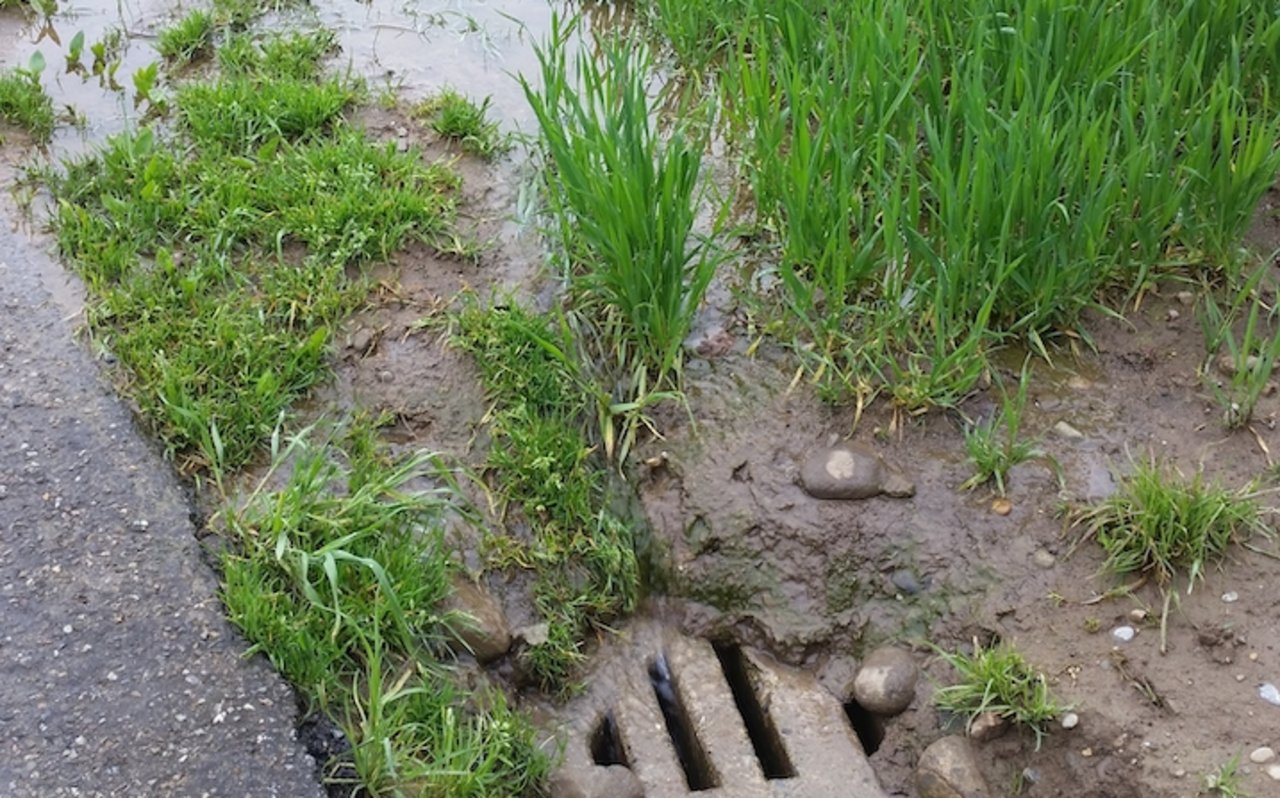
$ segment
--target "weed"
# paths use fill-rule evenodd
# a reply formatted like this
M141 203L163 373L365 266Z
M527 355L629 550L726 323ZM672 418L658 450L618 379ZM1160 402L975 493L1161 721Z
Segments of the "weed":
M526 794L545 778L548 764L527 721L511 712L500 696L486 696L484 711L471 704L435 657L448 626L459 621L438 608L447 591L452 562L443 542L441 519L452 508L453 487L420 488L442 475L430 455L420 454L398 462L368 443L373 431L358 427L325 439L308 429L286 441L275 431L270 469L247 496L230 503L221 518L236 547L223 554L223 596L229 615L258 651L264 652L312 705L341 719L353 747L353 763L362 786L373 795L406 790L417 793L466 796Z
M1010 644L998 643L984 649L975 638L973 654L937 652L955 671L959 680L956 684L934 691L934 702L943 709L966 718L969 725L983 713L994 713L1015 723L1027 726L1035 733L1037 751L1046 733L1046 725L1065 710L1051 695L1044 675L1032 669L1018 651Z
M427 120L435 131L441 135L459 142L464 150L487 160L509 149L510 145L508 138L500 134L498 125L487 118L492 98L487 97L479 104L450 89L445 89L418 105L415 110L415 115Z
M1237 754L1217 768L1214 772L1206 774L1203 779L1204 789L1211 795L1221 798L1248 798L1248 794L1241 784L1241 775L1238 771L1241 756Z
M76 264L95 298L88 311L91 330L113 350L123 367L123 387L186 470L217 464L231 469L250 460L279 414L326 373L326 354L332 328L363 294L361 282L349 280L346 269L389 256L407 237L430 242L448 237L457 178L444 166L423 166L415 153L372 144L342 121L341 111L359 92L343 80L321 78L316 64L332 43L331 35L295 35L237 44L221 78L179 87L175 103L182 124L175 139L163 139L148 127L112 138L94 155L66 164L66 174L51 181L58 205L54 221L61 250ZM220 441L214 452L211 429Z
M514 304L485 309L471 298L456 316L454 343L474 355L487 392L494 405L489 415L493 442L485 465L496 475L497 491L505 507L519 509L517 520L528 526L528 536L517 534L522 523L509 524L512 534L491 534L484 543L488 560L494 567L535 570L534 604L548 625L547 636L524 652L525 662L545 688L566 690L582 659L582 637L590 627L602 625L632 609L638 595L639 573L631 525L608 508L603 471L593 461L593 449L582 428L590 396L582 387L582 377L572 356L571 333Z
M1175 478L1152 462L1135 464L1133 473L1121 479L1116 494L1077 514L1076 523L1085 526L1085 537L1096 539L1106 553L1105 570L1118 575L1137 574L1153 576L1163 589L1179 574L1186 573L1188 592L1203 575L1206 566L1224 555L1231 543L1254 533L1269 535L1254 483L1234 491L1206 482L1200 471L1190 480Z
M213 38L215 23L212 14L203 10L193 10L175 25L160 32L157 42L157 50L164 59L179 67L185 66L197 58L208 55L213 49Z
M993 482L998 496L1005 496L1007 474L1012 467L1028 460L1046 456L1036 442L1019 438L1022 416L1025 409L1029 375L1024 365L1017 391L1011 394L1001 386L1001 409L984 421L967 424L964 430L964 441L969 461L975 472L961 487L970 490L988 482Z
M566 43L570 31L556 24L550 43L537 51L541 66L541 90L523 80L525 93L539 121L541 150L547 159L545 199L566 261L573 306L582 320L580 340L595 338L598 351L584 361L603 364L613 378L597 380L600 385L622 384L621 392L611 391L614 405L645 405L651 391L660 392L678 385L682 359L681 347L714 272L715 258L694 232L704 141L692 125L680 124L663 141L655 125L656 102L647 89L652 61L647 49L633 41L602 41L599 60L584 50L570 68Z
M40 75L45 65L43 57L38 51L32 57L27 67L0 71L0 121L16 125L28 130L38 142L47 143L51 138L55 122L52 100L40 84Z
M1280 352L1280 328L1268 333L1264 327L1274 319L1274 309L1265 306L1260 287L1266 267L1255 271L1237 292L1225 312L1207 291L1202 305L1201 322L1205 337L1207 359L1201 370L1202 380L1222 407L1224 424L1231 429L1242 427L1250 421L1257 402L1266 390ZM1243 324L1240 334L1235 333L1243 316ZM1221 372L1225 372L1226 382L1221 379Z

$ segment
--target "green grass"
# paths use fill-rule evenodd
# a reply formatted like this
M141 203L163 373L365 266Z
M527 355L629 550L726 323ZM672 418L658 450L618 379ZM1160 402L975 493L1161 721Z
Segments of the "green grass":
M641 17L664 41L695 84L714 86L727 120L725 140L745 189L745 214L767 267L782 280L781 326L828 397L844 401L886 394L904 410L954 405L977 384L988 349L1014 338L1038 352L1061 330L1078 330L1082 312L1094 306L1117 306L1166 269L1208 275L1237 269L1238 246L1256 205L1280 168L1280 106L1269 85L1280 64L1280 21L1262 0L1059 3L1054 0L881 0L849 6L826 0L715 0L694 4L654 0L641 4Z
M1122 478L1116 494L1077 514L1076 522L1085 527L1085 536L1096 540L1106 553L1104 568L1115 575L1139 574L1153 577L1162 588L1179 576L1186 575L1188 590L1202 577L1207 566L1225 555L1232 543L1254 534L1271 535L1258 500L1256 484L1233 490L1206 482L1203 474L1198 472L1190 480L1174 475L1153 463L1136 463L1131 474Z
M584 638L592 630L632 610L639 591L639 572L630 520L619 517L609 506L604 473L595 450L584 431L584 421L590 417L590 393L572 355L572 332L515 304L484 309L472 298L456 315L454 343L474 355L493 408L489 413L491 444L485 468L491 472L507 529L488 536L485 548L491 567L528 569L534 573L533 604L548 627L547 641L532 646L522 655L528 669L544 688L560 692L570 688L584 658Z
M500 133L498 124L488 119L491 98L487 97L478 104L452 89L444 89L421 103L414 110L415 115L428 121L433 130L442 136L457 141L464 151L489 160L510 148L509 138Z
M694 230L702 194L699 183L706 137L689 119L671 124L668 132L659 131L659 102L648 93L653 60L645 47L633 40L601 40L598 59L586 50L570 60L567 42L573 28L556 27L549 42L538 51L541 68L541 89L524 80L524 89L540 125L539 150L545 160L545 198L553 235L564 261L580 342L592 352L583 361L600 365L603 373L595 382L620 388L611 391L613 404L645 404L653 393L679 387L683 343L715 269L713 253Z
M39 143L47 143L51 138L55 123L55 117L51 99L42 86L39 79L44 63L42 58L34 58L28 68L11 68L0 72L0 121L26 129Z
M1242 776L1238 770L1241 756L1237 754L1217 768L1214 772L1206 774L1203 780L1205 793L1220 798L1249 798L1249 794L1244 789L1241 783Z
M441 657L449 626L463 620L439 609L454 565L443 539L443 518L452 511L452 488L428 454L396 460L376 444L376 431L366 421L325 439L310 429L287 440L273 438L271 467L248 495L230 500L221 520L233 544L223 555L223 597L230 619L242 629L252 648L265 654L313 708L339 719L353 748L352 756L360 787L370 795L414 793L447 796L519 796L533 793L545 778L550 764L527 720L509 710L502 694L469 695L452 677Z
M964 428L964 441L969 463L975 473L960 486L964 489L971 490L983 484L992 483L998 496L1006 496L1006 482L1009 470L1020 463L1046 456L1036 441L1020 438L1021 423L1026 404L1029 374L1024 366L1017 390L1011 394L1001 386L1001 405L998 411L986 419L966 424Z
M1280 354L1280 329L1275 324L1275 308L1264 301L1262 282L1268 267L1264 265L1253 272L1239 288L1233 290L1231 300L1224 309L1210 292L1206 292L1202 300L1200 318L1205 337L1206 360L1201 369L1202 381L1222 408L1224 424L1229 430L1246 426L1252 419L1255 406L1267 388Z
M387 257L409 239L448 246L458 179L446 166L423 164L416 153L372 143L342 115L363 94L356 83L319 74L319 60L333 44L327 34L270 37L259 44L233 39L220 77L180 86L176 94L177 134L169 137L146 127L112 138L97 153L70 163L52 185L58 203L54 221L60 248L85 279L92 296L87 314L92 332L120 359L122 387L187 471L211 465L229 470L250 461L282 412L327 374L326 357L333 326L362 299L365 286L348 271Z
M955 684L935 690L933 701L942 709L964 717L969 725L983 713L993 713L1014 723L1025 726L1035 734L1037 751L1047 732L1047 725L1066 709L1051 696L1044 674L1033 669L1011 644L999 643L983 649L975 640L973 654L942 652L938 653L956 672L957 680Z
M212 52L215 21L212 14L203 10L193 10L173 26L160 32L157 41L157 50L164 59L179 67L187 65L198 58L206 56Z

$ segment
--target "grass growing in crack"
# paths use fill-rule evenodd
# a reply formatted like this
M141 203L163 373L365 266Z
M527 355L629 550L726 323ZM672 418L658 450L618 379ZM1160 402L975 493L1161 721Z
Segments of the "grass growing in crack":
M1206 481L1199 471L1191 480L1172 475L1153 462L1135 464L1132 475L1122 478L1116 494L1077 514L1076 523L1085 526L1085 537L1095 539L1106 553L1104 568L1113 574L1152 576L1161 587L1167 587L1177 576L1185 574L1189 592L1209 564L1222 557L1232 543L1253 534L1270 535L1254 483L1234 491Z
M969 462L975 473L960 486L964 489L971 490L990 481L999 497L1006 495L1006 481L1009 470L1019 464L1045 455L1036 441L1020 438L1021 421L1026 404L1029 375L1025 367L1020 375L1018 389L1011 394L1001 387L1001 409L986 420L965 424L964 440Z
M1280 354L1280 327L1269 332L1267 326L1275 327L1275 308L1266 306L1261 293L1261 283L1266 270L1265 266L1256 270L1235 293L1225 311L1207 291L1202 303L1201 324L1204 332L1207 358L1201 369L1201 379L1223 409L1223 420L1226 427L1232 429L1243 427L1251 421L1256 403L1266 390Z
M539 123L541 151L547 162L545 199L566 265L573 305L581 318L584 343L594 338L599 352L588 360L606 364L613 378L599 384L622 383L622 395L613 396L615 403L644 402L648 393L678 387L684 340L714 272L715 259L696 235L693 227L700 203L699 178L705 141L691 124L676 123L672 132L663 138L655 118L659 102L649 95L649 80L653 62L646 48L634 42L610 39L601 42L599 61L584 50L570 65L567 42L571 29L556 27L548 44L537 52L541 66L541 90L523 80L525 92Z
M488 97L478 104L454 90L446 89L419 104L415 109L415 115L425 119L438 134L458 142L464 151L489 160L511 148L509 139L500 133L498 124L487 118L492 99Z
M814 377L831 397L864 401L883 391L908 410L956 403L980 376L985 349L1003 338L1017 336L1039 351L1047 336L1078 325L1081 312L1119 293L1139 291L1160 268L1208 272L1235 269L1236 249L1254 208L1280 167L1280 106L1269 85L1280 63L1280 22L1264 2L1182 3L1173 8L1157 0L1124 3L981 0L912 0L841 5L827 0L715 0L694 4L649 0L640 11L668 40L681 64L710 78L721 94L728 123L727 142L741 164L755 230L781 280L789 327Z
M163 58L178 67L185 66L197 58L205 56L212 52L215 23L213 15L205 10L193 10L175 25L162 31L157 40L157 50Z
M311 429L284 441L277 432L272 440L272 467L248 495L230 502L221 519L234 544L222 555L223 596L230 618L294 685L314 708L339 719L352 745L352 762L362 788L372 795L409 792L446 796L520 796L534 789L545 778L549 764L528 722L508 709L501 695L484 695L484 710L456 683L438 659L449 626L461 620L438 609L447 592L453 563L443 541L441 518L451 510L452 486L438 483L441 474L432 457L423 453L398 461L372 443L372 429L359 426L324 440Z
M964 717L968 725L985 713L993 713L1014 723L1030 728L1036 736L1037 751L1046 733L1046 725L1065 710L1051 695L1044 675L1033 669L1012 645L999 642L985 649L975 640L973 654L938 651L939 655L956 671L958 682L934 691L934 703L943 709Z
M320 60L333 44L331 34L272 36L259 43L234 37L221 56L223 71L218 78L180 86L176 98L178 134L167 138L147 127L112 138L94 155L67 164L65 174L51 181L58 204L54 222L60 247L85 279L94 298L87 312L91 329L122 363L122 386L185 469L212 465L229 470L250 460L282 411L326 374L325 360L332 328L363 296L362 281L349 279L347 270L388 256L408 238L441 243L452 222L456 176L443 165L424 165L415 152L397 153L393 145L374 145L342 119L343 111L361 95L360 87L347 80L320 76Z
M1237 754L1221 765L1214 771L1205 775L1203 780L1204 788L1207 794L1221 798L1249 798L1249 794L1245 791L1241 782L1242 777L1238 770L1241 756Z
M546 689L566 690L583 659L583 637L588 631L632 610L638 595L639 575L631 526L607 507L605 477L583 428L590 399L572 355L571 332L514 304L485 309L472 299L455 318L455 344L474 355L493 407L489 415L492 444L485 467L493 470L509 534L491 534L485 543L490 564L496 567L535 570L534 605L548 626L546 639L530 646L523 655L529 670ZM519 510L508 518L508 509Z
M0 121L19 126L29 132L39 143L47 143L51 138L55 123L55 117L51 99L41 86L39 77L45 65L43 57L36 53L26 68L12 68L0 71Z

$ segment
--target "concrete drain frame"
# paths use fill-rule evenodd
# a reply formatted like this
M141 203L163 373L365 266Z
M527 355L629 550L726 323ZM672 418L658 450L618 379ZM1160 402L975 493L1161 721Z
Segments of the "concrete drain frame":
M778 665L753 650L683 636L654 622L638 622L606 646L590 676L587 693L569 704L563 713L567 734L562 784L574 784L555 793L590 798L627 798L609 772L626 767L632 795L660 798L695 796L702 798L836 798L884 798L855 727L859 713L843 705L809 674Z

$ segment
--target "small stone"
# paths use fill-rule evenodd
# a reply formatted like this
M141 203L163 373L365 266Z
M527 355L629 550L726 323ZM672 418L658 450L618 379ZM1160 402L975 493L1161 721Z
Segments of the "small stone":
M1262 746L1253 750L1249 756L1250 761L1256 764L1264 764L1269 762L1276 758L1276 752L1271 748L1267 746Z
M1009 499L1002 497L998 497L992 501L991 510L996 514L1002 516L1008 516L1012 511L1013 507L1012 503Z
M353 333L349 340L349 347L361 356L367 354L373 339L373 332L367 328L360 328Z
M1128 617L1131 622L1135 624L1143 623L1147 618L1149 613L1145 609L1135 608L1128 613Z
M1068 712L1062 716L1060 723L1063 729L1069 730L1075 728L1079 723L1079 717L1077 713L1073 712Z
M1133 640L1136 635L1136 629L1130 626L1125 625L1114 628L1111 633L1114 639L1120 642L1128 642Z
M918 594L924 589L920 582L910 570L906 569L897 569L890 574L890 581L896 591L908 596Z
M1175 296L1176 300L1181 304L1185 306L1190 306L1194 301L1194 296L1193 292L1187 290L1176 292Z
M1254 651L1249 653L1248 658L1251 661L1257 661L1259 657L1258 652Z
M513 636L523 640L528 646L537 646L547 642L549 638L549 624L544 622L521 628L515 632Z
M1185 778L1187 774L1186 770L1182 768L1176 768L1172 773L1173 777L1180 779Z
M1033 561L1036 566L1042 569L1048 569L1053 567L1056 563L1056 559L1054 555L1044 548L1039 548L1033 555Z
M466 617L457 625L452 642L455 651L464 650L474 655L482 665L502 657L510 649L512 638L505 616L495 599L483 588L460 574L453 579L453 589L445 604L447 609L457 610Z
M384 370L377 372L376 377L377 381L383 383L390 383L394 381L394 375L389 371Z
M1166 315L1167 321L1171 322L1175 321L1179 319L1181 314L1176 308L1169 308Z
M1274 765L1269 765L1265 771L1270 778L1277 781L1280 781L1280 764L1276 764Z
M890 716L899 714L907 708L914 698L918 672L915 660L904 650L886 645L873 651L863 663L853 683L853 697L862 708L877 715Z
M967 739L955 735L942 738L929 745L922 754L917 766L915 778L919 798L989 798L990 792Z
M1230 591L1225 593L1221 596L1221 600L1225 603L1236 603L1239 599L1239 594L1235 591Z
M1054 434L1061 438L1071 440L1079 440L1085 437L1082 432L1066 421L1059 421L1052 428Z
M802 464L799 476L801 487L812 497L822 499L864 499L883 494L893 497L905 498L915 495L915 486L901 474L888 467L877 453L867 447L851 442L844 442L817 451Z
M1027 767L1022 772L1023 780L1028 784L1036 784L1040 782L1043 776L1037 768Z
M1090 746L1082 749L1080 753L1083 758L1089 758L1093 756L1093 752Z
M1259 696L1265 701L1273 705L1280 706L1280 690L1273 683L1264 683L1259 688Z
M975 717L968 727L968 737L977 742L987 742L997 739L1007 732L1010 725L1008 719L995 712L984 712Z

